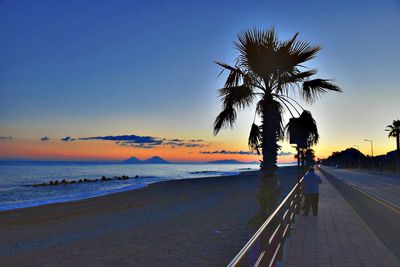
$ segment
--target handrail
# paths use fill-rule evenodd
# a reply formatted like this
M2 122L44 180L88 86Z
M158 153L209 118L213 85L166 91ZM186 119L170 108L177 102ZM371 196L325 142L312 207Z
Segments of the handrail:
M291 190L285 198L250 239L240 251L228 265L228 267L245 266L259 266L261 263L269 266L273 266L277 259L277 254L282 251L283 242L290 232L290 226L294 221L294 213L300 211L300 204L302 196L302 186L303 176ZM261 246L266 248L259 252L259 255L256 255L255 260L251 260L249 256L252 249L257 249L256 245L261 242ZM274 229L272 223L272 222L278 218L279 218L279 214L284 214L281 218L280 222ZM276 245L275 250L272 245L279 233L281 236ZM248 262L244 262L247 257ZM273 248L271 250L267 249L271 247Z

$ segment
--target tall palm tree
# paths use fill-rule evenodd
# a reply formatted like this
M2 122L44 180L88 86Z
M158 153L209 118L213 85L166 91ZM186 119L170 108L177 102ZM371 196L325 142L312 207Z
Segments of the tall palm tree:
M385 130L389 132L388 136L389 138L392 137L396 138L397 154L397 172L400 173L400 120L393 120L393 122L392 124L387 126Z
M319 96L328 91L341 91L341 89L326 79L317 79L311 78L317 71L313 69L305 69L304 63L314 58L320 49L319 45L314 47L307 42L297 40L298 32L288 41L280 41L274 29L261 30L253 28L239 34L235 46L239 53L233 66L223 63L215 62L223 68L220 74L226 69L229 73L223 88L218 90L222 101L223 110L216 118L214 124L214 132L215 136L224 127L233 127L237 117L237 111L250 106L257 100L254 118L248 142L250 150L255 151L260 155L260 148L263 158L261 166L262 170L276 170L277 152L279 148L277 141L283 139L284 135L283 122L283 113L294 108L297 101L292 97L298 93L306 102L311 103ZM257 115L261 122L259 126L255 122Z

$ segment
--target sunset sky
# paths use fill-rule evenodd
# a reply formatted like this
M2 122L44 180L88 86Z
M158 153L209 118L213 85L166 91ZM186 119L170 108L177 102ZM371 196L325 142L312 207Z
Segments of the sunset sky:
M374 143L374 154L382 154L395 149L395 140L388 139L384 128L395 119L400 119L400 49L400 1L204 1L0 1L0 159L93 160L120 160L133 156L142 159L156 155L172 161L203 161L232 158L247 161L257 160L259 156L248 154L247 140L255 108L240 113L236 128L223 130L218 136L213 136L212 125L221 108L216 89L223 87L225 76L217 77L221 69L212 61L217 60L233 65L237 54L232 45L238 33L251 27L266 28L275 27L281 39L287 39L299 31L301 39L323 46L321 52L306 66L319 69L318 77L331 78L343 89L343 93L333 93L324 96L311 106L304 104L305 108L311 111L317 122L321 137L320 143L315 147L317 157L326 157L334 151L358 145L363 153L370 154L370 144L363 139L372 139ZM281 142L282 148L279 162L292 162L294 149L286 142Z

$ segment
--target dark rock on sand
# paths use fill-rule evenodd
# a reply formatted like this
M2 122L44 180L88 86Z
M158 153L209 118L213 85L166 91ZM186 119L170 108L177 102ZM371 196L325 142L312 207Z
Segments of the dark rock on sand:
M91 179L86 178L77 180L68 181L65 179L59 182L58 180L51 181L47 184L48 183L35 184L31 186L36 187L40 186L57 185L64 185L82 183L88 183L101 181L101 182L117 180L126 180L130 179L130 177L125 175L121 176L116 176L113 178L105 177L107 176L102 176L101 178ZM133 178L139 178L139 175L137 175Z

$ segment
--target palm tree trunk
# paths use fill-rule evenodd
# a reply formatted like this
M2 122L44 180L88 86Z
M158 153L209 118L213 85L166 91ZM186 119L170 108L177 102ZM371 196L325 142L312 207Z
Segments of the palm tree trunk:
M277 152L278 148L277 141L277 131L279 126L279 122L277 125L278 112L273 104L272 100L272 96L265 95L263 102L262 123L262 147L263 163L261 167L262 170L274 173L278 169L276 164L277 160Z
M301 151L301 164L303 169L303 171L306 167L305 160L306 162L305 157L305 151L304 147Z
M277 163L277 140L275 132L269 126L264 123L264 125L262 134L263 138L262 145L262 149L263 161L262 170L275 172L277 168L276 161Z

